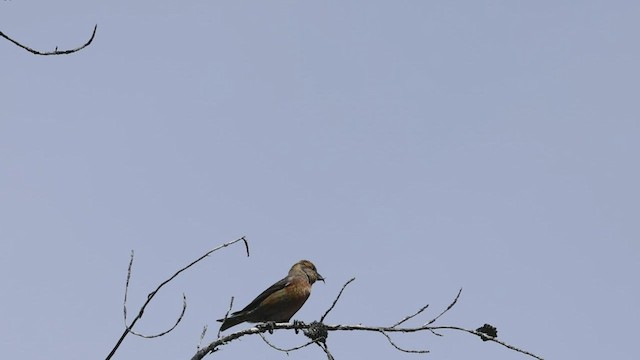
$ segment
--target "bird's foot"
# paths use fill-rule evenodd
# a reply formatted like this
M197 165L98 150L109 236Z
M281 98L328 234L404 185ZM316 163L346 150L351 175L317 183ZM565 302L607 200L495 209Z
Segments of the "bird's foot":
M293 320L293 324L295 333L298 334L299 330L307 325L302 321L297 320Z
M258 328L263 329L267 329L267 331L272 335L275 328L276 322L274 321L268 321L257 325Z

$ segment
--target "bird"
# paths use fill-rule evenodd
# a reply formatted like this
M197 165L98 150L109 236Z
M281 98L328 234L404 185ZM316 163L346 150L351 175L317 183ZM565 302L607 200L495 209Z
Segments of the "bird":
M288 275L265 290L243 309L217 321L222 322L220 329L222 331L239 324L245 322L257 323L262 322L288 322L291 318L303 305L310 295L311 287L316 281L320 281L324 282L326 280L318 273L314 264L308 260L300 260L292 266L288 273Z

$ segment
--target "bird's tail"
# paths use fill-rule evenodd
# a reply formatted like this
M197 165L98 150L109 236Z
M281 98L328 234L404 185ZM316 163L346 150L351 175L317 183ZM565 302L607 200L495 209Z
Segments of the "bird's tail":
M216 321L221 322L222 322L220 329L220 331L223 331L229 328L239 324L245 321L244 317L240 315L233 315L224 319L219 319Z

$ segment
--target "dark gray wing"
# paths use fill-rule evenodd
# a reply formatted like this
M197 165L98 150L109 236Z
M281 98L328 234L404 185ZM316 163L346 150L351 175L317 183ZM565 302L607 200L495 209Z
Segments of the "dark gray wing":
M259 295L250 303L246 307L239 311L233 313L234 315L239 313L246 312L253 310L263 301L270 295L284 288L289 284L290 280L289 275L274 284L268 288Z

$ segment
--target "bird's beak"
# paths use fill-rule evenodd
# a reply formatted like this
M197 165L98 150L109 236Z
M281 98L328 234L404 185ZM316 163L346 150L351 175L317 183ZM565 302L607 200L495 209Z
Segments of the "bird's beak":
M317 280L319 281L323 281L321 282L325 283L325 281L324 277L323 277L318 273L316 271L317 276Z

